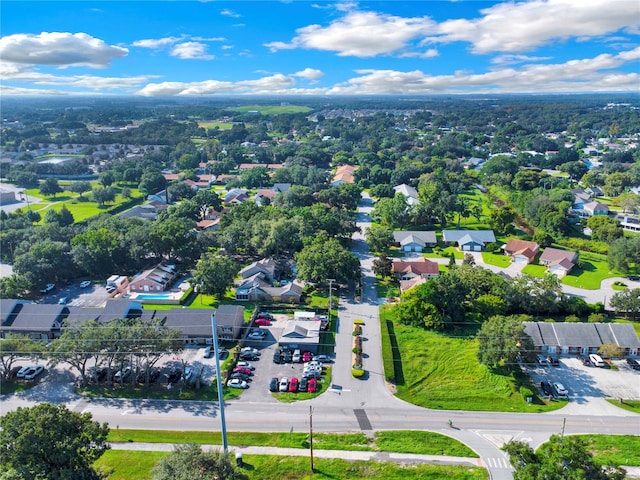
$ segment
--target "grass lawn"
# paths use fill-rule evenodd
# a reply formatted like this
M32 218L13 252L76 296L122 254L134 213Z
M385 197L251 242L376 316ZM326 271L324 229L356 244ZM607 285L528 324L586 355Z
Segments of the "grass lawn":
M532 276L539 277L543 277L547 275L547 271L545 266L541 265L538 265L530 264L525 266L522 272Z
M218 401L217 392L214 384L209 386L205 386L196 391L194 388L176 386L171 389L167 389L166 385L154 385L147 388L139 385L132 386L126 385L122 387L118 386L102 385L89 385L78 389L78 393L89 397L110 398L141 398L148 399L181 400ZM224 399L229 400L237 397L241 394L243 390L224 387Z
M511 263L511 257L504 255L500 255L488 252L482 252L482 257L484 262L491 265L503 268L507 268Z
M618 400L610 399L606 399L609 403L625 410L640 414L640 400L624 400L622 404ZM640 465L640 463L637 464Z
M422 480L446 478L450 480L483 480L488 478L487 470L479 467L426 465L401 466L390 462L360 461L351 462L339 459L314 459L314 473L310 473L310 460L305 457L295 457L260 455L244 455L242 471L249 480L270 480L341 479L349 480L372 479L385 479ZM96 466L111 474L107 480L151 480L150 472L153 465L167 453L159 452L129 451L116 451L112 450L107 452L96 462Z
M384 298L397 297L400 295L399 286L397 282L393 279L385 278L387 279L383 279L377 275L376 281L377 279L376 286L377 294L378 298Z
M221 130L229 130L233 127L233 123L231 122L209 121L201 121L197 123L200 128L211 129L216 128L216 127Z
M579 288L595 290L600 288L603 279L619 276L623 276L621 273L610 270L608 265L606 256L588 252L580 251L580 264L572 270L570 274L561 279L561 283Z
M543 412L558 409L565 405L565 401L549 401L537 397L528 405L519 393L520 386L528 386L533 392L537 391L528 377L521 374L519 370L510 373L495 372L479 363L476 358L477 342L474 338L453 337L440 333L392 322L387 324L394 335L383 337L383 342L397 341L397 348L394 354L395 380L398 398L425 408L482 411ZM383 307L381 311L381 322L390 320L388 310Z
M281 114L302 113L306 113L313 110L312 108L304 106L288 105L249 105L247 106L242 106L230 108L227 110L242 112L258 111L263 115L276 115Z
M576 435L586 441L589 450L600 463L612 465L624 465L635 466L640 465L640 436L624 435Z

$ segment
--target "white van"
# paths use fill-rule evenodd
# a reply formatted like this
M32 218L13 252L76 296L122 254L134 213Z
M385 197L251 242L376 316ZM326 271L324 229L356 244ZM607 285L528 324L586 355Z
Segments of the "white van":
M301 350L300 349L296 349L293 354L292 358L292 362L296 363L300 363L302 360L301 354Z
M589 357L591 364L597 367L603 367L605 366L605 362L603 360L599 355L595 354L590 354Z

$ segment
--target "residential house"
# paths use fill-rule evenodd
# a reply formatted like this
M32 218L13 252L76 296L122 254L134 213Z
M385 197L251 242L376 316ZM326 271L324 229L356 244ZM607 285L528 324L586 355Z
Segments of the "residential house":
M315 318L312 320L289 320L278 341L281 346L286 347L292 350L300 349L302 351L308 351L314 353L318 352L320 336L321 321Z
M237 285L235 295L236 300L241 301L255 301L272 302L295 303L300 303L303 292L303 286L295 281L274 287L272 283L267 281L263 273L256 273L254 276L244 279Z
M591 216L604 215L608 215L609 209L607 205L593 201L595 202L590 202L583 205L583 211L587 213L587 215Z
M175 278L176 276L175 266L161 263L152 268L144 271L136 275L129 284L128 288L130 292L159 292L164 291L168 288Z
M9 334L13 334L26 335L35 340L43 340L52 339L60 336L60 331L64 318L66 306L55 304L35 304L24 301L12 299L0 299L0 336L4 337Z
M427 279L434 278L439 276L439 268L437 263L425 258L421 258L413 261L397 260L393 261L392 266L392 271L397 280L409 280L416 277L421 277Z
M277 193L285 193L290 190L291 186L292 186L291 183L274 183L273 190Z
M394 231L393 234L395 245L406 252L422 252L427 247L435 246L437 243L436 233L433 231Z
M220 219L219 218L214 220L206 219L196 222L196 230L197 232L201 232L207 230L219 230Z
M566 323L544 322L524 322L524 332L532 339L536 352L543 354L570 356L580 355L584 357L592 353L596 353L603 344L615 344L623 349L623 356L637 357L640 353L640 340L631 324L607 323Z
M222 202L226 205L237 205L243 203L249 199L248 194L247 196L246 190L240 189L232 189L224 195Z
M487 243L492 243L496 241L494 233L492 230L442 230L443 240L446 243L453 243L457 244L458 248L463 251L483 251Z
M510 239L503 247L504 253L512 257L514 263L525 264L530 264L535 258L539 251L539 245L535 242L516 239Z
M340 165L336 170L336 172L331 181L331 186L338 186L344 183L354 184L355 182L354 174L357 169L358 168L350 165Z
M402 293L407 291L417 286L427 282L426 278L419 276L406 280L400 280L399 282L400 292Z
M239 274L242 279L246 279L253 276L258 273L264 274L266 280L272 283L275 281L277 274L278 264L276 260L272 258L263 258L263 259L253 262L240 270Z
M417 190L413 187L409 185L405 184L400 185L396 186L395 185L394 190L396 194L398 193L402 194L405 198L408 205L416 205L420 203L418 198L418 194Z
M600 197L604 196L604 193L600 187L593 186L595 187L586 187L584 191L592 198Z
M633 231L640 232L640 220L637 215L626 215L620 214L615 217L619 222L623 230Z
M578 262L579 254L576 252L547 247L544 250L540 256L539 263L547 267L547 271L554 274L559 277L562 277L568 274Z
M278 192L272 189L258 189L258 192L252 197L255 203L259 206L270 205Z

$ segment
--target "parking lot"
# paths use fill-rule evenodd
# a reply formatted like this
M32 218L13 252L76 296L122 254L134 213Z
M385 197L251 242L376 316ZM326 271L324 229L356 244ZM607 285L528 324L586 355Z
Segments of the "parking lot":
M574 401L579 401L586 398L607 398L640 399L640 371L635 371L623 360L617 360L613 362L617 369L608 368L601 368L583 364L579 358L560 358L560 365L556 367L548 365L529 366L526 368L539 390L541 381L562 383L569 393L569 400Z
M85 288L80 288L80 282L78 281L69 284L56 284L56 287L49 293L43 295L38 301L38 303L49 304L53 304L58 303L61 299L66 297L65 305L89 307L98 307L103 305L109 297L105 284L93 284Z

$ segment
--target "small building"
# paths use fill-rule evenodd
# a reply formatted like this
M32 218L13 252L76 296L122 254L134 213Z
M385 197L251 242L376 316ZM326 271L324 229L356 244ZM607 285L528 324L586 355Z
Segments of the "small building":
M439 267L437 263L421 257L419 260L412 261L398 260L393 261L392 266L392 271L397 280L410 280L417 277L421 277L427 279L436 278L439 274Z
M609 209L607 205L597 202L591 202L584 204L583 209L588 215L592 216L605 215L609 215Z
M152 268L144 271L133 278L129 284L128 288L130 292L161 292L166 290L176 277L176 273L175 266L161 263Z
M239 273L241 278L245 279L253 276L261 272L269 282L273 282L275 280L278 266L276 261L272 258L264 258L254 262L241 269Z
M394 231L393 234L395 245L406 252L422 252L427 247L431 247L437 244L436 232L432 231Z
M535 258L539 251L539 245L535 242L516 239L510 239L503 247L504 253L512 257L514 263L523 264L530 264Z
M357 169L358 168L350 165L340 165L336 170L336 172L331 181L331 186L338 186L343 183L354 184L355 182L354 174Z
M299 349L302 351L308 351L317 354L319 345L321 323L320 319L316 318L312 320L289 320L279 340L279 344L284 347L288 348L292 350Z
M418 194L417 190L413 187L407 184L401 184L393 187L396 194L399 193L404 196L408 205L416 205L420 203L418 198Z
M0 188L0 205L15 203L17 201L16 194L14 191L3 188Z
M453 243L457 244L458 248L463 251L483 251L487 243L492 243L496 241L494 233L492 230L442 230L443 241L447 243Z
M548 272L560 277L566 276L575 266L578 262L579 254L576 252L547 247L544 250L540 256L539 261L540 264L546 266Z

